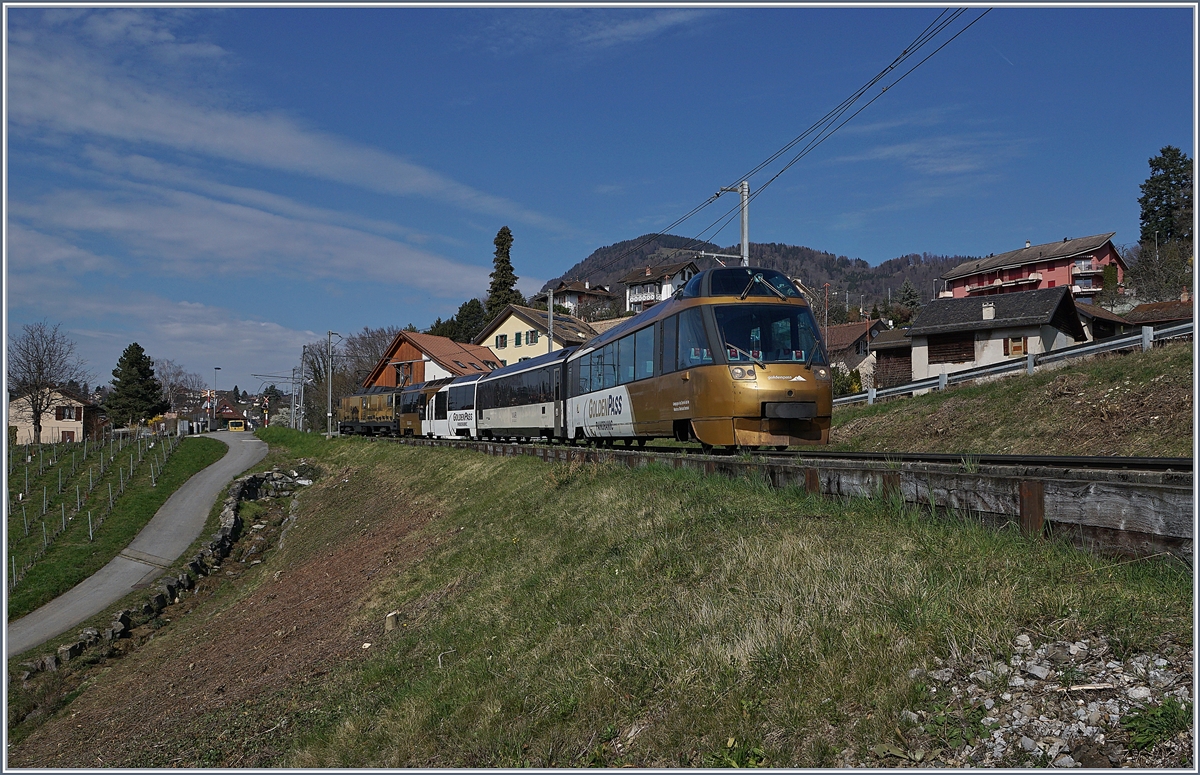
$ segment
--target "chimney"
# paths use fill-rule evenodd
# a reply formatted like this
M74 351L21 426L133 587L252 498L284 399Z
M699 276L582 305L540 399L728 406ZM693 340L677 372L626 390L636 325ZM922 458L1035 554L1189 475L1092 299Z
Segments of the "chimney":
M585 284L585 290L590 289L590 281L585 281L584 286Z
M995 317L995 312L994 303L990 302L984 302L982 306L982 320L993 320Z
M651 274L651 269L648 265L645 271L645 276L650 276Z
M1027 241L1026 239L1025 248L1027 248L1031 247L1031 243L1028 239Z

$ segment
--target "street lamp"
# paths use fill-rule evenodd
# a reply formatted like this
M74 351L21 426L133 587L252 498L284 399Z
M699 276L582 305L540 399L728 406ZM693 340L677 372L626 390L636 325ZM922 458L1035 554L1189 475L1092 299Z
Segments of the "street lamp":
M212 400L212 430L215 430L216 420L217 386L217 371L221 370L221 367L214 367L213 397Z
M332 348L332 337L337 336L341 339L340 335L337 332L327 331L327 439L332 439L332 365L333 361Z

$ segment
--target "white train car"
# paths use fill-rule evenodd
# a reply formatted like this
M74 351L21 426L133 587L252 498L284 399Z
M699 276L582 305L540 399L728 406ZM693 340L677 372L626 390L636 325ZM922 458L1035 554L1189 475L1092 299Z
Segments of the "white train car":
M475 418L478 438L560 438L564 435L563 398L564 361L576 348L565 348L499 369L481 377L477 382Z

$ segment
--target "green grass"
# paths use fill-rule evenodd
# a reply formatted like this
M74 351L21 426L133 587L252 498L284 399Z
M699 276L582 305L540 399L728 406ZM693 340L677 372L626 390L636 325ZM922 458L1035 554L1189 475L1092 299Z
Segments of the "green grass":
M168 461L155 487L151 486L149 466L143 464L126 487L126 492L115 500L114 510L95 534L95 540L89 542L86 521L86 505L83 515L74 519L71 529L52 543L44 556L34 564L9 597L7 613L10 621L17 619L72 588L105 565L131 541L169 496L193 475L222 457L228 449L226 445L213 439L195 437L185 439Z
M465 451L418 449L354 439L303 447L328 467L351 469L361 500L314 489L304 500L305 519L289 539L285 562L298 563L354 532L354 520L384 516L398 498L438 514L426 533L438 541L428 556L366 589L361 620L380 623L388 610L400 610L402 627L379 642L365 661L342 669L314 695L317 705L294 720L293 750L277 763L297 767L432 766L718 766L722 764L827 767L846 746L861 751L890 738L900 710L915 706L919 692L905 672L958 648L1004 657L1015 633L1106 634L1137 651L1167 631L1191 642L1191 572L1174 561L1158 559L1120 564L1077 552L1064 543L1035 541L961 520L935 520L897 503L824 501L797 490L773 491L759 480L729 480L656 466L635 470L603 466L548 465L529 458L496 459Z
M1193 722L1192 702L1181 704L1173 697L1167 696L1161 705L1144 708L1127 715L1121 722L1122 727L1129 732L1132 747L1139 750L1145 750L1160 742L1168 740L1180 733L1188 730Z
M932 392L922 396L835 408L829 450L854 451L1165 456L1191 457L1193 405L1192 342L1158 346L1151 351L1104 355L1029 375L1012 376L985 383Z

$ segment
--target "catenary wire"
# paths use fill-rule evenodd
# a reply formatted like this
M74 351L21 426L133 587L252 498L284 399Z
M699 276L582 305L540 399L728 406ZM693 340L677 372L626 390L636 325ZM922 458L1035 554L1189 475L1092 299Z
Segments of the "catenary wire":
M751 201L783 173L871 104L986 15L990 9L986 10L948 40L890 84L886 86L874 97L843 121L830 129L868 90L917 53L951 24L966 12L966 8L953 11L945 18L947 11L943 10L896 58L865 84L815 122L803 132L739 179L744 180L761 171L805 139L816 133L816 139L811 141L778 172L750 196ZM649 235L615 257L599 264L575 279L580 280L593 275L631 255L697 214L717 200L723 192L719 191L656 233ZM716 225L724 221L713 237L720 233L740 210L740 201L691 240L685 250L702 241L701 237Z

